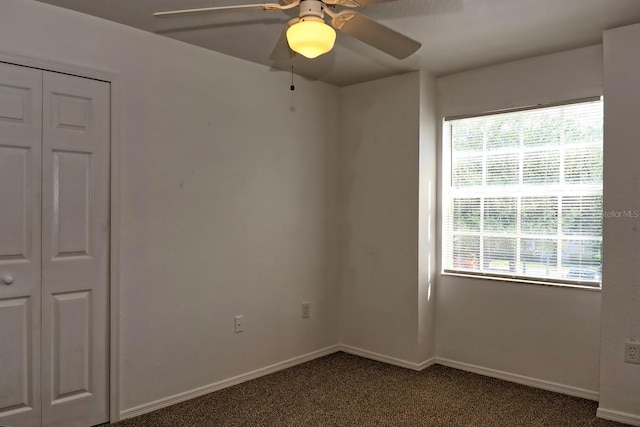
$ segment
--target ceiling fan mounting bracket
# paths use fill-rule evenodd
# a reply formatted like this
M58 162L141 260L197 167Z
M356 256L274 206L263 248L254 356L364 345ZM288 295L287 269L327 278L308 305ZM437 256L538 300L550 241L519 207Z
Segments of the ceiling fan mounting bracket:
M336 30L341 30L347 22L355 17L357 13L350 11L343 11L338 13L334 13L328 12L328 14L332 19L332 25Z

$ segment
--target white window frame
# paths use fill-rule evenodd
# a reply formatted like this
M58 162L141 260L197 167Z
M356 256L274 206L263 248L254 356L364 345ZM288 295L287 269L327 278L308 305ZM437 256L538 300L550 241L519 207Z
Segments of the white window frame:
M603 96L590 97L546 104L541 104L516 108L490 111L477 114L470 114L444 117L442 125L441 139L442 137L441 173L442 183L441 188L442 192L441 221L440 220L442 234L441 249L441 274L447 276L458 276L483 280L495 280L500 281L575 288L597 291L602 291L602 279L597 285L592 281L586 281L555 278L531 278L510 274L503 274L496 272L486 272L468 271L446 267L447 245L447 228L448 214L447 210L449 205L452 176L452 145L449 122L457 120L475 118L510 113L564 106L575 104L603 101ZM517 220L518 224L517 231L514 235L520 238L525 236L520 233L520 212L521 204L517 203L518 209ZM595 190L599 190L601 195L603 194L603 187L602 183L593 186ZM516 252L520 251L519 246L516 246ZM487 234L480 233L479 238ZM557 239L557 235L553 235L552 238ZM534 238L540 238L537 234ZM602 241L602 234L599 240ZM561 222L559 217L559 227Z

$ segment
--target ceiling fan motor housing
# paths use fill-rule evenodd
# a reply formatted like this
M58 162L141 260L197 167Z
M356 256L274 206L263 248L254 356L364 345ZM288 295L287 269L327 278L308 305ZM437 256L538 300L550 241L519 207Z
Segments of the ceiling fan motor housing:
M313 16L321 18L325 17L324 16L324 5L322 1L316 0L302 0L299 7L300 11L299 13L299 17L302 18L309 16Z

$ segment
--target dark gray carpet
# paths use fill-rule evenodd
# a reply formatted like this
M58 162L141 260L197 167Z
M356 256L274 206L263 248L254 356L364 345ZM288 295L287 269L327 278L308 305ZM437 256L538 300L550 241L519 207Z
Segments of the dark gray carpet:
M417 372L342 353L337 353L298 366L138 417L116 423L116 427L249 426L489 426L583 426L614 427L622 424L596 419L597 402L541 390L437 365Z

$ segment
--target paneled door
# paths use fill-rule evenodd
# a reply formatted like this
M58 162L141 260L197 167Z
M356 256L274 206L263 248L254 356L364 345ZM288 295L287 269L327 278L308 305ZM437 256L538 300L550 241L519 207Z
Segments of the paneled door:
M110 87L107 83L44 71L43 85L42 252L42 396L43 426L87 427L108 421L108 302L109 240L109 189Z
M18 427L88 427L108 421L108 359L109 219L110 83L0 63L0 424Z
M40 426L41 412L40 390L41 238L41 197L42 73L36 70L0 63L0 424L29 427Z

